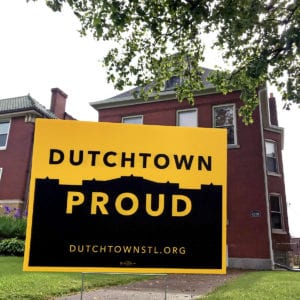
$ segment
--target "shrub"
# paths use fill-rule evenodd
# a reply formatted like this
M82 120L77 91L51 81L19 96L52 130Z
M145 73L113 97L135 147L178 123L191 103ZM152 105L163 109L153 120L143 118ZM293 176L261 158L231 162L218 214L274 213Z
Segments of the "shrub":
M20 240L16 238L11 238L9 239L5 239L1 241L0 242L0 255L13 256L23 256L24 254L24 246L25 244L23 240Z
M26 219L24 218L15 218L11 216L5 215L1 216L0 217L0 238L16 238L25 239L26 229Z
M5 206L1 209L4 213L4 215L0 215L0 239L3 238L14 238L25 239L26 229L26 217L21 215L20 213L20 209L12 209L7 206Z

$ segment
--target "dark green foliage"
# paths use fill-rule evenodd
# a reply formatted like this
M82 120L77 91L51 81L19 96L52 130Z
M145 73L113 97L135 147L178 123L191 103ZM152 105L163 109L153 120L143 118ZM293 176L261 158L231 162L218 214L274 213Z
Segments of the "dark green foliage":
M5 238L14 238L25 239L26 229L26 218L16 218L12 216L8 215L3 215L1 216L0 217L0 239Z
M24 240L20 240L16 238L11 238L9 239L4 239L1 241L0 242L0 255L9 256L23 256L24 252L24 244L25 246Z
M21 209L19 208L12 208L8 206L0 206L0 241L4 238L14 238L25 239L26 231L26 223L27 225L26 213L22 213Z
M151 83L151 87L136 96L146 99L150 96L157 97L166 80L175 75L181 78L181 84L176 87L178 101L187 100L193 104L193 92L204 88L199 74L204 58L204 50L207 39L214 39L213 47L221 51L225 63L229 62L232 67L229 72L221 68L210 79L219 91L227 93L233 90L241 90L241 100L245 103L240 112L245 124L252 123L252 113L258 104L257 89L265 85L267 81L276 86L281 93L287 109L294 103L300 103L300 0L208 0L204 1L186 0L81 0L46 0L47 5L55 11L60 11L63 4L67 3L81 22L83 36L90 31L97 40L110 41L115 43L104 58L104 64L107 68L107 80L113 83L118 90L130 85L144 87Z

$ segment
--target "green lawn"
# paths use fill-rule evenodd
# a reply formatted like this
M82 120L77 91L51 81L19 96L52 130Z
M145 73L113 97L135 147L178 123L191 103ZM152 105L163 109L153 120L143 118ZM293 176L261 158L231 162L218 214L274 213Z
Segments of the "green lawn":
M81 273L68 273L22 272L22 257L0 257L0 299L37 299L49 299L57 296L80 292L81 286ZM269 299L273 300L292 299L300 299L300 272L278 271L254 271L248 272L227 283L205 297L210 300L220 299L241 300L239 299L254 300ZM84 285L85 289L90 289L99 287L126 283L146 278L139 275L132 275L86 274Z
M21 300L30 299L37 300L54 298L52 296L60 296L81 291L82 277L81 273L70 273L26 272L22 271L23 257L8 257L0 256L0 299L23 299ZM119 274L121 275L99 274L85 274L84 287L85 289L89 289L97 287L122 284L137 280L145 279L145 277L137 275Z
M222 286L218 288L213 292L205 297L205 299L213 300L218 299L222 299L239 300L243 299L248 300L261 300L266 299L277 300L290 299L288 300L300 299L300 272L280 271L259 271L253 272L246 273Z

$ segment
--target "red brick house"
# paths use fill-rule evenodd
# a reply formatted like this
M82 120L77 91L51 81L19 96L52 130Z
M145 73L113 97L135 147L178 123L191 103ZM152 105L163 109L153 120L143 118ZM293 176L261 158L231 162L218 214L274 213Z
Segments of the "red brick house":
M30 95L0 100L0 202L1 212L5 206L22 209L26 207L30 172L33 139L34 127L34 122L36 118L65 119L73 119L65 110L67 95L58 88L52 89L51 106L50 110L47 109L31 97Z
M254 125L245 126L238 116L238 111L242 104L239 91L235 91L224 95L217 92L211 84L205 81L205 89L195 93L195 102L193 106L185 102L180 103L175 99L174 86L180 80L174 76L167 83L158 100L150 99L146 102L133 96L134 89L111 98L91 103L92 107L98 111L99 121L165 125L209 127L223 127L228 129L228 216L227 225L228 265L233 268L272 269L276 263L288 264L288 256L290 249L290 238L287 211L284 178L281 151L283 147L283 128L278 126L276 106L273 96L268 99L266 88L261 88L258 92L260 103L254 114ZM205 69L204 80L210 71L209 69Z

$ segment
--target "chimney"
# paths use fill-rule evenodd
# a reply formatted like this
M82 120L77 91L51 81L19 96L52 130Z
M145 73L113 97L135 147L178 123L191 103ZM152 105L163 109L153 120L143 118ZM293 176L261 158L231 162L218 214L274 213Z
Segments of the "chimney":
M277 110L275 97L274 97L273 93L270 93L269 102L269 110L270 120L270 124L273 125L278 126Z
M52 94L51 101L50 111L54 113L57 117L61 119L65 119L65 112L66 104L66 100L68 96L63 91L58 88L52 88L51 90Z

